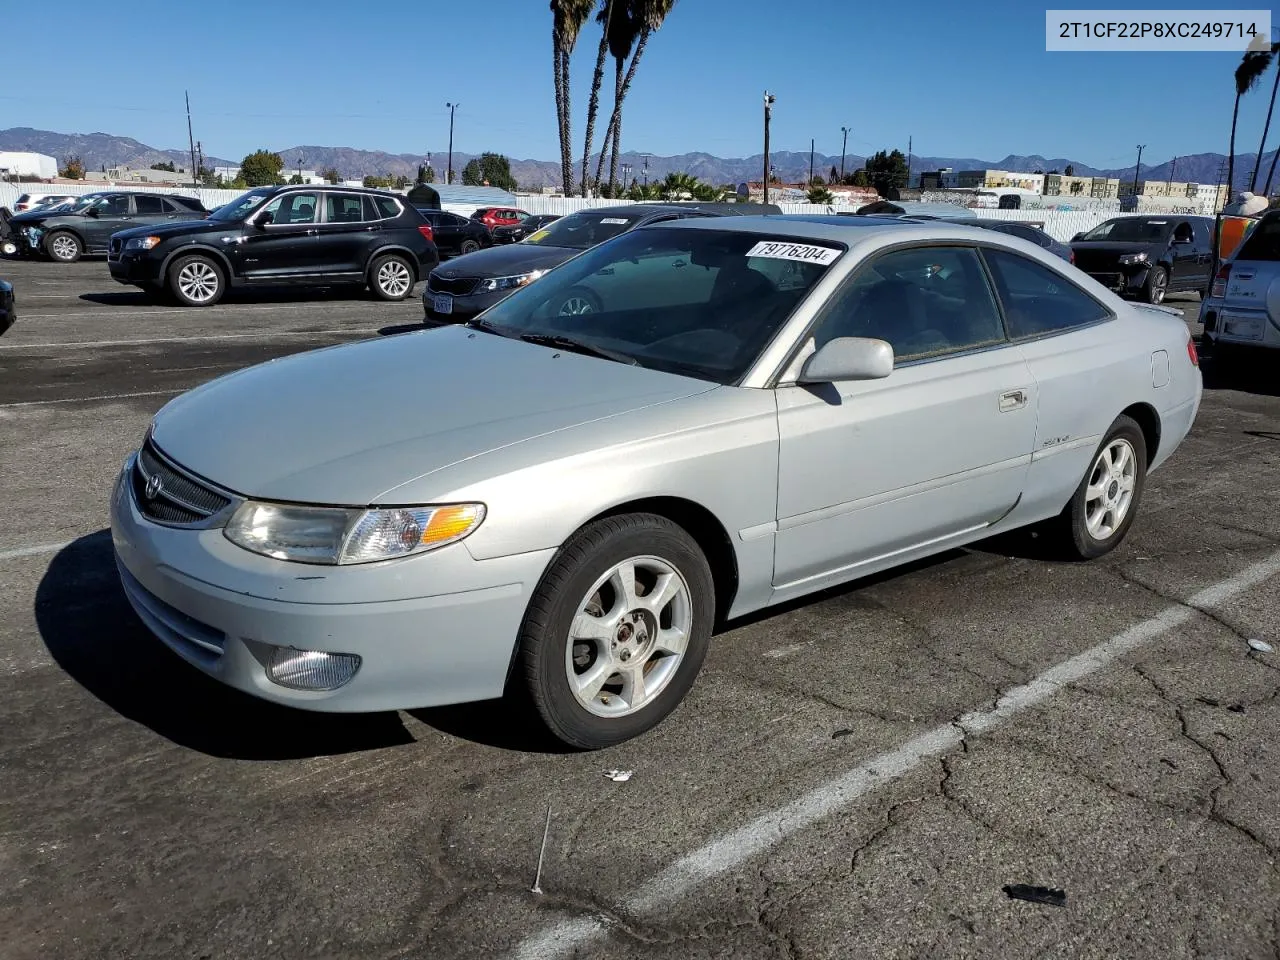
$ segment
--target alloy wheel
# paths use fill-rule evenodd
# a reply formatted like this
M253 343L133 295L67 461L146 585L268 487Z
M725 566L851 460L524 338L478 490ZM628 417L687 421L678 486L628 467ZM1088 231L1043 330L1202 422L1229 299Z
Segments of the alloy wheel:
M404 296L412 286L412 276L407 266L399 260L389 260L379 267L377 274L377 282L381 291L389 297L398 298Z
M668 562L653 556L633 557L615 565L596 581L578 606L565 646L565 669L571 692L582 707L598 717L617 718L633 714L658 698L680 669L693 628L693 603L685 577Z
M1137 462L1135 450L1130 442L1122 437L1116 437L1100 452L1091 471L1085 494L1085 527L1091 538L1101 541L1108 539L1120 528L1131 507L1136 482Z
M208 264L197 260L185 264L178 273L177 284L182 294L192 302L203 303L210 301L219 292L220 278L216 270Z

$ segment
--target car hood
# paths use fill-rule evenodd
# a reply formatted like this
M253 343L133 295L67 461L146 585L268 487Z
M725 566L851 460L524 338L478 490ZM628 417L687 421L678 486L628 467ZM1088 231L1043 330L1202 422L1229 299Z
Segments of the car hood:
M10 224L18 226L38 226L48 220L58 219L83 220L85 215L77 213L35 210L14 214L10 220Z
M488 248L456 258L432 272L445 278L491 278L553 268L583 251L577 249L524 243L517 245Z
M237 493L260 499L340 505L372 505L392 489L465 460L566 429L716 389L714 383L552 349L457 325L322 349L274 360L216 379L171 401L155 416L153 440L167 454L188 469Z
M155 236L166 237L174 235L187 235L209 233L239 233L241 224L234 222L211 221L194 217L189 219L127 228L116 232L111 235L125 240L137 236Z

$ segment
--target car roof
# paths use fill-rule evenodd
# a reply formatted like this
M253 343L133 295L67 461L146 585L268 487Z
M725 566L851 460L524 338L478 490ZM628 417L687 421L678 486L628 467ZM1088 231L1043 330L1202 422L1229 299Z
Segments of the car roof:
M743 216L731 220L697 218L683 219L659 225L664 228L718 230L777 235L806 239L851 243L891 231L905 239L944 239L984 241L990 237L990 231L943 220L905 220L894 217L787 214L780 216Z

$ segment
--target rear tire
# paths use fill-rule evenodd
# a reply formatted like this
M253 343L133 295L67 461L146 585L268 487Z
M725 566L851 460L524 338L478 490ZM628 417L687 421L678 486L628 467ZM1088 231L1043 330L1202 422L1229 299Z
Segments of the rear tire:
M481 249L479 243L473 240L465 240L461 245L460 250L461 254L465 255L476 252Z
M1056 522L1056 533L1059 544L1070 557L1082 560L1092 560L1109 553L1125 538L1135 518L1145 485L1147 466L1147 450L1144 435L1139 425L1127 415L1121 415L1115 421L1098 447L1087 471L1076 491Z
M589 751L619 744L654 728L680 704L692 687L708 648L716 608L714 579L704 554L687 531L663 516L639 513L611 517L589 524L568 541L553 560L531 598L520 633L518 662L523 689L548 731L568 746Z
M374 295L383 301L401 301L407 298L411 292L415 282L413 268L407 259L397 254L389 254L376 259L370 267L369 276L369 286Z
M45 241L45 251L53 261L64 263L73 263L78 261L83 254L83 244L76 235L67 230L53 232Z
M171 266L168 273L168 287L173 296L183 305L195 307L208 307L222 300L226 287L226 279L220 266L207 256L191 255L177 259Z

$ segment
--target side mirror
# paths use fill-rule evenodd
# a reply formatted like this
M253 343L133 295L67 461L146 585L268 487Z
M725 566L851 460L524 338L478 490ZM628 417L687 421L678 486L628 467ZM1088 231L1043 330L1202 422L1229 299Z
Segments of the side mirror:
M97 218L100 216L100 212L99 208L95 206L96 207L91 207L86 211L86 215L93 218Z
M254 225L263 228L270 225L274 222L274 215L269 211L265 211L253 219Z
M803 384L810 384L858 380L881 379L890 376L894 365L893 348L887 341L867 338L847 337L832 339L806 360L796 382Z

